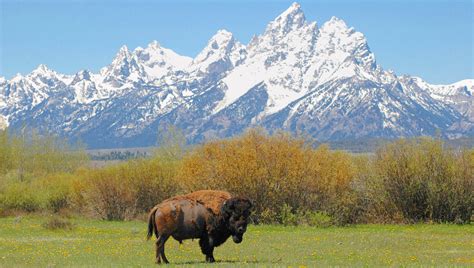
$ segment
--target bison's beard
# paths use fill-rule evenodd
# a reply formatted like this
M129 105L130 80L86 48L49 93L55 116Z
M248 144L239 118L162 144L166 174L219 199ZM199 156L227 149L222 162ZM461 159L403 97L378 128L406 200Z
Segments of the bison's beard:
M234 242L238 244L239 243L241 243L243 239L243 235L241 234L235 234L237 235L233 235L232 238Z

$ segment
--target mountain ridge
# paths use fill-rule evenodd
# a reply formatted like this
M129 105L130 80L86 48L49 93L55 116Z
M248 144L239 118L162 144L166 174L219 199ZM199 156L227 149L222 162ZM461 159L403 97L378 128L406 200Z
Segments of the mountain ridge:
M173 124L182 129L189 142L198 142L209 139L227 137L240 133L249 127L262 126L271 131L282 129L293 132L306 132L319 140L332 140L371 137L386 138L441 134L449 139L474 135L474 79L467 79L448 85L432 85L415 76L400 76L379 66L363 34L350 27L341 19L333 17L319 27L317 23L307 21L300 5L295 3L270 22L261 35L255 35L247 45L241 44L228 30L219 30L195 58L182 56L154 41L144 48L138 47L131 51L125 46L121 47L111 63L95 74L84 69L73 75L60 74L41 65L26 76L18 75L10 80L0 79L0 120L14 130L25 126L83 141L93 148L142 146L153 145L161 129Z

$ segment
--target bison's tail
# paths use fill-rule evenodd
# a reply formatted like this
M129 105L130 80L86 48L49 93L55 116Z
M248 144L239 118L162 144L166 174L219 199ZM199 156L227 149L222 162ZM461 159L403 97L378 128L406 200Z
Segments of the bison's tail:
M158 231L156 227L155 216L157 209L158 208L153 208L149 215L148 223L148 227L147 240L149 240L153 235L154 232L157 238L158 236Z

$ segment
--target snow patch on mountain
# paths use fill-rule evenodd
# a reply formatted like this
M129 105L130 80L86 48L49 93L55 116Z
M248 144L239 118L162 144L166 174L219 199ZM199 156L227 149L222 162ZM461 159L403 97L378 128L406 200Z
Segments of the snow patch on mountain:
M134 52L139 62L144 65L145 72L150 80L158 79L170 73L178 71L182 71L186 69L190 64L192 60L190 57L182 56L169 49L162 47L157 41L153 41L144 49L140 47L135 49Z
M413 79L417 85L428 90L432 94L439 97L444 96L453 96L457 95L474 96L474 79L467 79L456 82L451 84L445 85L439 85L430 84L425 81L421 78L417 77L413 77Z

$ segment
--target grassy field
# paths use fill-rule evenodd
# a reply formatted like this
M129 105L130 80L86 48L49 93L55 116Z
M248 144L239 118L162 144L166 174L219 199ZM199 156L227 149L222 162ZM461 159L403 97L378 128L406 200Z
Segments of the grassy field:
M334 266L470 266L474 266L474 229L472 225L457 226L453 225L361 225L348 227L313 228L309 227L250 226L242 244L237 245L230 240L214 252L218 263L212 266L291 266L295 267ZM112 222L78 219L70 219L76 225L72 231L61 230L51 231L41 226L47 218L35 216L27 216L20 218L0 218L0 267L19 267L23 266L36 267L93 266L122 267L154 266L154 243L145 240L146 224L142 222ZM166 252L169 259L173 265L204 266L204 257L200 252L197 241L186 241L180 246L176 241L170 240L167 244Z

